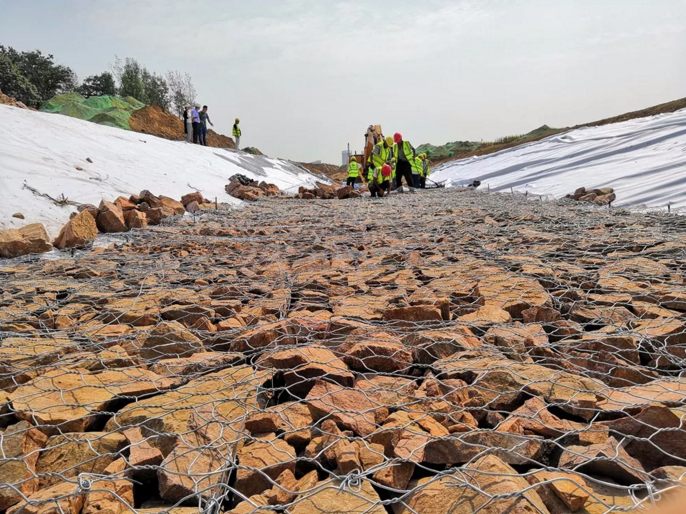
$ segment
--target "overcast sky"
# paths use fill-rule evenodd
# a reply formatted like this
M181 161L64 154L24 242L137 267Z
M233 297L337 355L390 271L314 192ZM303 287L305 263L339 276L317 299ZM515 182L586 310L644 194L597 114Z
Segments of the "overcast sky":
M527 132L541 125L568 126L630 111L686 96L686 0L394 0L202 0L0 0L0 43L22 50L38 49L54 54L58 62L71 66L81 78L108 70L116 55L134 57L158 74L173 68L191 73L200 101L207 104L218 131L229 134L234 117L242 118L243 145L256 146L269 155L304 161L320 160L340 164L340 153L350 142L352 149L361 149L364 131L369 124L381 124L386 135L399 131L414 144L489 139Z

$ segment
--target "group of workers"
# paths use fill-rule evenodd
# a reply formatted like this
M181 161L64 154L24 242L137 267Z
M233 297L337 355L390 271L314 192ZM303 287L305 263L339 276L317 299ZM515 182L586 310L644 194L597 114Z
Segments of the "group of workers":
M207 132L208 134L207 124L214 126L209 117L207 104L201 109L199 105L195 105L192 109L191 105L186 105L183 112L184 128L187 143L193 142L207 147ZM240 151L240 139L242 134L239 125L240 119L236 118L233 127L232 135L235 139L235 149Z
M360 176L365 181L372 197L382 197L393 189L401 189L403 176L410 192L417 188L426 188L426 180L430 173L429 161L425 153L418 154L410 142L403 140L401 133L397 133L392 137L382 138L374 145L369 159L367 159L366 167L363 171L356 157L351 157L348 170L348 179L345 185L354 186Z

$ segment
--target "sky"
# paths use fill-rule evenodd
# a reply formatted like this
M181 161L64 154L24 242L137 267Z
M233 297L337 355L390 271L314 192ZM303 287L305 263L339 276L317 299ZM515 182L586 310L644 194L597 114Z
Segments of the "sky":
M171 70L191 73L201 103L207 105L218 132L230 134L234 118L241 117L242 146L255 146L268 155L306 162L320 160L340 165L343 149L361 150L366 126L380 123L386 136L398 132L415 145L463 140L485 140L525 133L544 124L556 127L571 126L686 97L686 0L373 0L202 0L0 0L0 43L22 50L38 49L54 55L57 62L68 65L82 78L109 70L115 56L132 57L159 74Z

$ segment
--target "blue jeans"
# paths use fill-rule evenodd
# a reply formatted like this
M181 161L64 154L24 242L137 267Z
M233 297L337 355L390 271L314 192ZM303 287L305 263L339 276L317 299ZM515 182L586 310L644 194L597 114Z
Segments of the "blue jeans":
M201 123L200 126L201 131L200 136L200 144L207 146L207 130L208 130L206 125Z

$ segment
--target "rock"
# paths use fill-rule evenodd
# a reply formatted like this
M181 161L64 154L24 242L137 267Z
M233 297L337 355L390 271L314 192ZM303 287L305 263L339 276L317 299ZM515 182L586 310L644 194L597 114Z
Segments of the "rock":
M159 225L163 220L175 216L175 211L168 207L162 207L152 208L144 212L146 216L149 225ZM143 209L140 210L143 211Z
M175 321L159 323L150 333L143 344L140 350L141 357L147 360L158 360L170 357L174 357L181 358L189 356L203 350L203 344L201 340L193 334L181 324Z
M340 200L349 198L352 191L354 191L354 188L349 186L344 187L340 188L336 191L337 198Z
M374 432L377 423L387 416L387 409L376 407L362 391L346 388L318 379L306 398L306 402L315 421L324 418L330 419L342 426L362 436L366 436Z
M421 331L407 335L402 341L405 346L412 348L413 357L415 361L424 364L431 364L437 360L446 358L460 351L476 349L481 347L482 343L480 339L474 335L470 329L464 326L455 326L450 329L442 330L433 330Z
M264 492L273 486L267 477L274 480L286 470L294 472L296 463L294 449L283 440L274 438L273 434L250 444L243 446L238 452L239 467L236 476L235 488L242 494L247 497Z
M498 428L497 430L501 432L505 432L522 434L531 433L542 436L549 439L556 439L561 437L570 432L576 432L584 430L584 425L570 421L561 419L556 416L549 411L545 402L535 397L528 400L520 407L512 412Z
M609 478L618 483L628 485L643 483L647 481L649 477L639 462L630 456L614 438L610 437L606 442L587 446L569 446L563 452L560 458L559 467L573 470L582 473L596 475Z
M86 211L88 211L96 221L99 214L99 209L95 206L91 204L82 204L77 207L77 211L80 213Z
M181 204L186 207L190 204L194 202L201 204L205 203L203 196L200 192L193 192L182 196L181 200Z
M78 484L74 482L63 482L44 489L42 489L28 497L28 502L23 501L8 509L6 514L80 514L84 501L84 495L80 494L78 490Z
M483 514L515 513L520 514L549 513L541 498L515 470L494 455L488 455L450 476L437 479L429 477L411 481L408 487L414 491L401 503L394 505L394 514L420 513L425 514L471 514L477 511Z
M125 429L123 433L127 439L129 454L128 461L130 465L134 470L133 475L143 474L148 479L151 472L147 470L138 471L137 468L145 466L159 466L164 459L161 451L150 444L150 440L154 441L154 436L147 438L144 436L140 427Z
M85 495L83 508L80 514L121 514L130 513L131 509L134 505L134 495L133 484L128 480L100 480L93 482L92 487L93 491Z
M315 380L320 377L328 381L347 387L353 387L353 376L348 369L347 365L332 352L324 347L316 346L294 348L278 352L265 358L261 363L274 368L282 370L287 389L291 395L305 396L315 384Z
M346 351L345 360L353 369L361 371L395 372L409 369L413 362L412 352L403 345L400 340L386 333L376 333L370 335L362 341L346 345L351 347Z
M517 318L521 317L524 310L537 307L549 307L552 303L549 295L537 280L518 275L500 274L492 274L479 281L476 290L477 295L481 297L482 306L502 309L508 312L512 317Z
M159 197L162 206L172 210L175 214L180 216L184 215L186 211L184 205L180 202L168 197L164 196Z
M52 248L46 230L42 224L31 224L18 229L9 229L0 231L0 258L14 258L26 255L49 252Z
M551 323L560 320L562 316L560 312L552 308L538 306L522 311L522 315L524 323Z
M284 440L292 446L298 448L306 446L311 440L311 427L314 423L310 410L304 403L286 402L285 403L267 408L267 415L275 415L278 429L284 432L283 436Z
M536 462L541 462L545 448L542 440L531 436L523 436L498 432L477 430L440 439L433 439L426 444L424 450L424 462L434 464L454 465L468 462L482 455L495 455L503 462L512 465L526 465Z
M25 218L25 216L21 213L15 213L11 216L14 218L24 220Z
M38 451L45 446L48 437L24 420L8 427L4 432L0 431L0 476L3 484L13 487L0 487L0 512L22 501L22 495L31 497L39 488L38 478L35 478L36 468L36 462L39 456Z
M66 371L58 369L46 373L17 388L9 397L18 418L34 423L59 427L62 432L83 432L96 420L98 413L106 409L114 399L125 397L135 397L167 389L174 383L170 379L158 376L148 370L132 368L124 371L110 370L90 374L85 370L77 368Z
M102 232L107 233L118 233L127 231L127 227L121 209L114 204L103 200L99 207L99 214L96 221L98 229Z
M148 224L148 220L145 213L137 210L132 210L124 212L125 223L128 229L146 228Z
M479 326L488 326L499 323L508 323L512 321L511 315L506 311L498 307L491 305L487 305L469 314L465 315L459 317L459 321L464 323L473 324Z
M127 439L123 434L100 432L89 432L85 433L67 433L50 437L36 464L37 473L44 476L40 479L40 487L44 488L77 476L82 473L100 474L119 456L119 452L127 445Z
M120 196L113 202L123 213L130 210L134 210L137 208L136 204L125 198Z
M228 367L243 359L243 355L235 353L213 352L199 352L186 357L180 358L176 357L159 360L149 368L151 371L161 376L176 377L200 374L217 371Z
M385 508L380 504L381 500L369 481L362 479L357 488L341 487L341 483L336 481L320 482L315 490L298 497L288 510L289 514L312 514L335 513L358 514L386 514Z
M185 205L185 208L187 212L192 213L198 212L202 210L201 206L202 205L197 202L193 201Z
M226 466L225 459L219 451L211 447L199 448L192 448L180 442L164 460L157 471L157 475L159 483L159 493L162 498L176 503L186 498L199 496L205 499L209 499L214 495L222 492L219 484L225 480Z
M531 483L549 482L545 487L549 488L572 512L576 512L583 508L589 500L588 486L584 480L580 477L570 473L539 471L534 474L530 475L533 479Z
M96 239L98 232L98 228L94 219L88 210L84 210L69 221L63 228L53 244L57 248L61 250L68 248L83 248L89 243Z
M406 490L415 469L415 464L412 462L400 462L396 463L389 463L373 475L375 481L384 486L399 490Z
M384 312L383 319L388 322L402 322L414 324L423 322L438 321L443 321L442 313L440 308L422 305L421 306L407 307L389 309Z
M548 338L542 326L538 324L530 324L526 325L516 322L511 325L502 325L490 328L484 336L484 340L489 343L502 348L504 353L513 360L530 361L530 355L544 356L553 353L547 349L548 345Z
M148 190L142 190L138 196L139 198L139 203L145 202L147 204L153 209L155 208L159 208L163 206L160 198L154 195Z
M655 479L673 482L686 482L686 467L682 466L667 466L659 468L652 471L651 474Z

